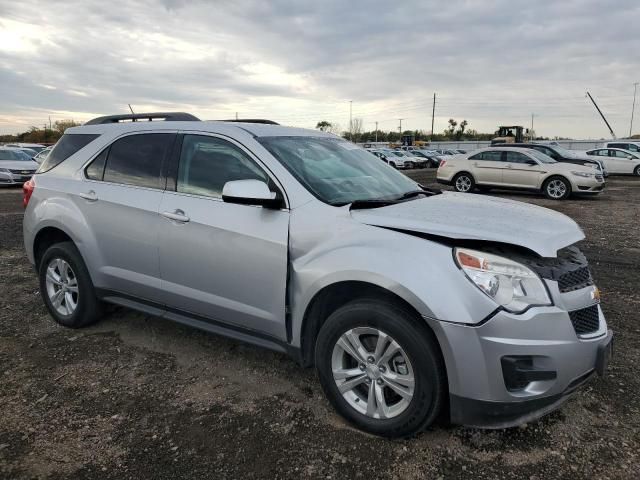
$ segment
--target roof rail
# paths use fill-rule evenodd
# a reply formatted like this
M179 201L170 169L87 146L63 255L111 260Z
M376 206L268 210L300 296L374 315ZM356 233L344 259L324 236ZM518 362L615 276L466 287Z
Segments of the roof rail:
M265 119L227 119L223 120L217 120L223 122L251 123L266 124L274 125L278 125L280 124L276 122L271 120Z
M129 121L134 122L142 120L143 121L157 121L161 120L166 121L200 121L200 119L188 113L180 112L155 112L153 113L127 114L102 116L95 118L85 123L85 125L95 125L116 123Z

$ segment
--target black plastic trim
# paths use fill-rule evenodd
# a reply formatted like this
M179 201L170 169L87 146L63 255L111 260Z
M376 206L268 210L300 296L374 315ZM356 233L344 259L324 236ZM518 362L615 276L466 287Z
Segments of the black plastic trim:
M129 114L111 115L97 117L88 121L83 125L97 125L118 123L124 121L130 121L135 122L139 120L153 121L153 119L167 121L200 121L200 119L191 114L183 112L154 112L152 113Z

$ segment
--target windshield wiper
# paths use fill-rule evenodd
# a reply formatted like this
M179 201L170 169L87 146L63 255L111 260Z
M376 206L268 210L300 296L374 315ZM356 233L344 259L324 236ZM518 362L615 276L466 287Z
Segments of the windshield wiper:
M399 197L396 198L396 200L402 200L412 198L418 195L422 194L426 196L436 195L442 193L442 191L438 189L431 189L421 186L422 189L418 190L414 190L406 192Z
M350 203L349 210L359 209L363 209L378 208L390 205L397 203L397 200L372 199L367 199L365 200L355 200Z

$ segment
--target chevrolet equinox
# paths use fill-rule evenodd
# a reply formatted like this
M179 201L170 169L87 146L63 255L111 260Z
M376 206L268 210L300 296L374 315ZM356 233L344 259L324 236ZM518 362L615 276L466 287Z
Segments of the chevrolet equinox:
M574 244L585 237L575 222L558 212L509 200L424 188L356 145L328 133L280 126L269 121L201 121L185 112L101 117L68 130L24 187L24 241L27 255L38 273L42 298L55 322L75 329L98 321L105 301L289 354L303 366L314 366L328 400L343 417L365 431L389 437L410 436L428 427L442 413L455 424L500 428L531 421L555 409L596 372L603 375L611 355L612 333L607 327L586 258Z

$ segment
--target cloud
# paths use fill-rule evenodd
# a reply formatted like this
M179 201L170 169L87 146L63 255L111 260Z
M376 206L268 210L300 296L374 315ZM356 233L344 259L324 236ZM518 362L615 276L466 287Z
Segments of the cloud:
M26 123L41 124L50 116L69 115L80 121L102 113L127 112L129 102L136 108L187 110L205 118L226 118L238 111L241 116L273 118L281 123L312 127L321 119L348 125L349 100L353 101L353 115L364 119L364 128L397 128L399 117L407 128L430 129L431 96L438 91L436 130L443 130L449 117L468 119L471 128L490 132L499 124L529 124L533 112L538 133L582 138L607 136L607 129L583 95L588 89L599 102L619 136L628 132L634 81L640 80L637 46L640 42L640 3L622 0L614 7L598 1L566 1L408 2L327 0L319 3L290 1L216 1L146 0L133 2L73 1L60 3L0 0L0 131L21 131Z

